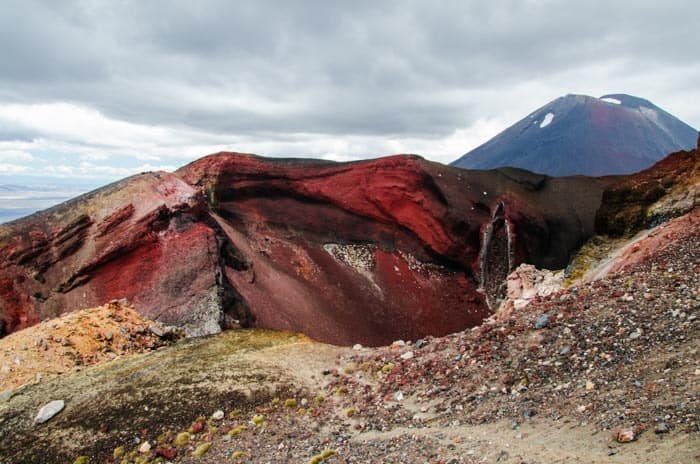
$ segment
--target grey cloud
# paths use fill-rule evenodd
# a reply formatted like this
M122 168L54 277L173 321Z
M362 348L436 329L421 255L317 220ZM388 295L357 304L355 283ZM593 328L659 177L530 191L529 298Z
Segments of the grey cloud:
M478 95L531 82L575 92L590 84L589 68L609 64L613 80L622 82L627 74L653 74L663 81L665 67L686 74L698 63L694 35L700 28L700 7L689 1L646 2L632 1L605 2L523 1L385 2L233 2L219 1L36 2L10 1L0 4L0 39L5 45L0 52L0 99L30 101L71 101L94 107L110 116L146 124L178 125L223 133L305 133L435 136L466 126L485 113L493 102L480 99ZM677 81L673 89L657 83L653 95L640 95L654 100L698 97L696 79ZM576 80L563 82L576 70L580 70ZM530 110L546 102L537 100L530 104ZM539 99L539 95L521 97Z
M16 124L9 124L8 122L0 120L0 142L30 142L41 136L36 131Z

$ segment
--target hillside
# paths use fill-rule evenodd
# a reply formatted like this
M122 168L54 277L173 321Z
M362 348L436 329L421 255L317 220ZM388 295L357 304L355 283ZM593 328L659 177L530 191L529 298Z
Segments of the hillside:
M700 405L699 287L696 277L700 271L700 216L696 209L653 230L664 239L660 246L638 248L640 259L592 282L582 282L545 297L534 297L526 307L491 319L479 327L443 337L428 337L412 342L397 342L382 348L342 348L322 345L292 334L234 330L219 335L187 341L146 354L123 358L77 372L41 381L13 392L0 407L0 454L11 462L202 462L417 463L570 462L593 463L684 463L697 461L700 438L697 413ZM32 416L50 399L64 399L66 408L44 425L32 425Z
M555 462L606 463L685 463L700 460L700 344L700 213L697 196L686 194L697 190L697 150L675 153L645 172L609 184L601 197L618 199L598 209L597 233L610 233L608 219L635 213L641 218L616 235L594 235L566 269L554 275L523 264L507 280L506 298L479 326L445 335L399 340L381 347L341 347L322 344L296 333L237 329L206 337L179 340L163 332L163 327L115 301L102 308L69 313L0 339L2 392L0 406L0 457L8 462L141 463L295 462L320 463L490 463ZM185 168L188 181L224 175L236 156L205 158L216 167L198 164ZM242 191L215 190L219 211L233 211L230 201ZM42 424L33 420L42 407L60 399L62 408ZM258 186L259 171L244 172L236 163L236 174ZM260 214L249 205L241 211ZM246 158L259 168L258 158Z
M416 339L426 335L443 335L474 326L491 313L502 297L507 273L523 262L553 268L565 266L574 252L593 234L595 217L604 189L614 180L602 178L550 178L515 169L470 172L403 155L353 163L337 163L271 159L235 153L222 153L205 157L173 173L148 173L128 178L22 220L0 226L0 319L4 332L12 332L78 308L97 306L124 297L142 316L183 330L188 337L212 334L231 327L256 327L304 332L316 340L341 344L382 345L399 338Z

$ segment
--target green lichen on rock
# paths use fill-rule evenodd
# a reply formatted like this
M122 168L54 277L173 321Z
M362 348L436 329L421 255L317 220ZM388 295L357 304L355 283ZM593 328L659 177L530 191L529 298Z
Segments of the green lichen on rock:
M118 459L122 458L125 454L125 450L124 446L119 446L113 450L113 459L117 460Z
M232 437L240 434L244 431L248 429L247 428L245 425L240 425L236 427L235 427L228 432L228 435Z
M235 460L243 458L245 455L246 454L242 451L234 451L236 452L232 453L231 458L233 460Z
M203 443L198 446L194 451L192 454L195 457L201 457L205 455L209 450L211 446L211 443L206 442L208 443Z
M336 454L335 450L324 450L323 452L319 454L312 457L309 464L319 464L321 463L330 457Z
M609 255L612 250L618 247L621 243L621 239L617 239L601 236L594 236L583 245L572 259L565 271L565 280L562 284L566 287L570 286Z
M76 459L73 464L89 464L89 458L86 456L81 456L77 458Z
M176 437L174 441L174 445L180 448L185 446L190 442L191 436L189 432L180 432Z
M293 398L290 398L285 400L284 405L287 408L292 408L297 407L297 400Z
M391 372L394 368L396 366L392 363L387 363L381 368L382 372L387 373Z

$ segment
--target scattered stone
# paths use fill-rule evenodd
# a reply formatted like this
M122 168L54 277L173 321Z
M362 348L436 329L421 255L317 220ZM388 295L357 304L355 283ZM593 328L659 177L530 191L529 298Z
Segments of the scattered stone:
M408 351L404 353L399 357L403 360L408 360L413 358L414 356L414 352L412 351Z
M539 316L535 323L535 328L538 329L542 329L550 326L550 316L547 312Z
M222 410L216 410L212 415L212 419L215 420L222 420L224 417L224 411Z
M626 443L634 441L636 437L634 430L630 428L616 428L613 432L613 439L619 443Z
M395 401L400 402L404 400L404 396L402 392L401 391L397 391L399 392L394 393L393 398Z
M139 452L143 454L149 453L151 450L151 446L150 442L146 441L142 443L139 448Z
M362 350L363 348L363 346L362 345L358 343L358 344L353 345L353 350L358 351L358 350Z
M177 456L177 451L171 448L161 447L157 448L156 448L155 452L156 456L160 456L169 460L174 460Z
M34 419L34 424L40 424L44 423L48 421L61 411L65 406L64 400L55 400L48 403L41 408Z
M507 461L509 457L509 453L504 450L501 450L497 457L496 462L498 463ZM457 461L455 460L454 462L456 463Z
M2 392L0 392L0 402L5 402L10 400L13 395L13 391L11 390L6 390Z
M202 420L197 420L192 424L191 429L192 433L196 434L202 432L204 429L204 421Z
M664 422L658 422L655 427L654 432L657 434L665 434L670 432L670 429L668 425Z

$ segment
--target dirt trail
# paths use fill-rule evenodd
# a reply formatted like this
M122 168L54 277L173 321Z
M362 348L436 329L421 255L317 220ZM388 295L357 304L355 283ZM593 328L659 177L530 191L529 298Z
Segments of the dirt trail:
M566 463L589 464L631 464L650 463L685 464L700 461L700 437L683 433L664 436L646 433L637 442L622 444L614 442L611 437L591 426L565 421L555 421L534 419L513 428L508 420L488 424L443 427L397 428L387 432L371 432L361 434L354 438L353 442L364 443L374 440L390 440L402 435L432 437L445 447L453 447L455 455L473 457L479 462L545 464Z

